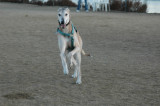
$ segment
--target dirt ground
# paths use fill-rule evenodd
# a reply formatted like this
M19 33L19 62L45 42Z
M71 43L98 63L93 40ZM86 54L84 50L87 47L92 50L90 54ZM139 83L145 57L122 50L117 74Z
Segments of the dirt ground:
M86 13L84 12L76 13L75 8L71 8L72 14L72 21L80 32L84 43L84 49L94 57L82 57L82 84L80 85L75 84L76 79L70 78L74 71L70 69L70 73L67 76L63 74L57 41L57 37L55 33L58 25L57 18L57 11L58 7L50 7L22 4L0 3L0 106L160 106L160 15L158 14L129 13L111 12L107 13L103 12L92 12Z

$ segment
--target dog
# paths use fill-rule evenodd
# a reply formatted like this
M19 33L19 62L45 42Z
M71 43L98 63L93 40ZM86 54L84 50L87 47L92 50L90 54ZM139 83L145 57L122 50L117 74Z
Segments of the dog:
M63 69L64 74L68 74L69 72L68 68L68 64L67 64L69 61L69 65L71 68L73 64L75 66L74 73L72 76L73 78L77 78L76 84L80 84L82 83L81 78L81 52L83 55L90 56L90 54L86 54L82 48L83 43L79 33L76 29L71 21L71 17L69 8L59 8L58 11L58 20L59 26L57 30L58 42L59 49L60 51L60 55L62 63Z

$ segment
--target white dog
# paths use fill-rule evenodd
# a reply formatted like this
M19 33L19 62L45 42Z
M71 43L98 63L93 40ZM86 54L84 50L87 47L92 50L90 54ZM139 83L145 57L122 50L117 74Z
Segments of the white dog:
M58 39L58 43L60 51L60 56L62 61L63 69L64 74L68 74L69 73L66 57L67 55L67 58L69 61L70 68L74 63L75 67L74 74L71 76L74 78L78 77L77 78L76 84L80 84L82 83L81 78L81 67L80 69L81 63L81 54L89 56L89 54L86 54L82 48L82 40L79 34L73 25L71 21L70 10L67 8L59 8L58 11L58 18L59 26L57 30Z

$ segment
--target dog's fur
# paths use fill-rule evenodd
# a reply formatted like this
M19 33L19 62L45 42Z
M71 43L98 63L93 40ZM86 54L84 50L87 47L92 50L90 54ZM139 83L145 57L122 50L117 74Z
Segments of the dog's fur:
M77 78L76 84L77 82L77 84L81 84L82 83L81 78L81 52L84 55L88 55L89 57L89 54L86 54L82 48L82 40L80 36L78 31L76 32L74 28L74 34L72 35L74 39L74 48L73 50L69 50L70 47L71 49L71 39L70 37L66 37L60 34L61 33L57 33L58 35L58 43L60 51L60 56L62 61L63 69L64 74L68 74L69 72L67 62L68 59L69 61L70 68L74 63L75 68L74 73L72 76L74 78L78 77ZM70 10L67 8L59 8L58 10L58 14L59 28L62 32L67 33L71 33L72 29L72 25L71 21ZM66 58L67 56L67 60Z

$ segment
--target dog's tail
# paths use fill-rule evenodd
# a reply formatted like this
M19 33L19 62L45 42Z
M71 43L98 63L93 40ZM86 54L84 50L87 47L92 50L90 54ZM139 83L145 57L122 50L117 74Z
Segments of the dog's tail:
M83 49L81 51L82 55L87 56L92 56L90 54L86 53L85 52Z

